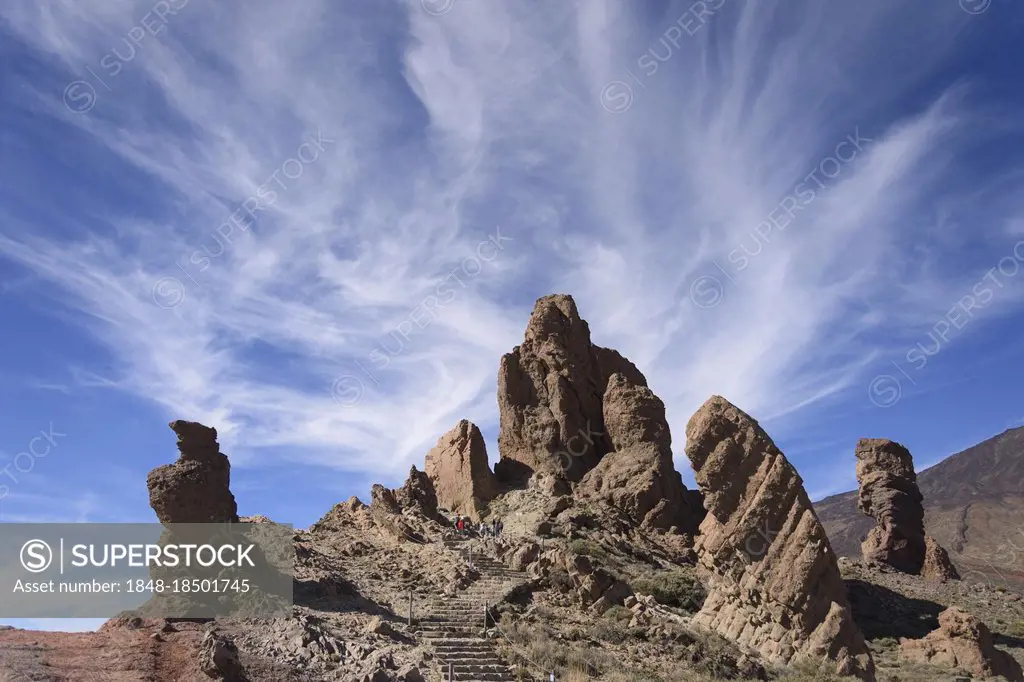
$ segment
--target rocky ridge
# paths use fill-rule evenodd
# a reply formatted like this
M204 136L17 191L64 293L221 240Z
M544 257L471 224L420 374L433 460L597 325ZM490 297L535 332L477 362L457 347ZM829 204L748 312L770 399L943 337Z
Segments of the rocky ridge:
M688 423L686 450L701 491L686 490L675 467L665 407L636 367L615 351L594 345L571 297L558 295L538 300L521 345L503 357L499 374L499 464L492 473L478 428L464 420L443 436L399 489L373 485L367 505L355 497L337 504L307 530L295 531L295 606L290 618L175 622L129 618L113 619L98 633L63 635L0 630L0 669L15 671L16 679L200 680L409 682L446 679L449 664L461 681L543 678L659 681L753 679L813 680L931 681L959 667L1014 678L1013 657L1024 650L1013 623L1024 625L1024 607L1012 595L923 578L955 570L940 546L925 535L918 573L898 572L889 562L838 562L794 469L755 420L719 396L712 397ZM215 522L273 523L264 517L239 517L230 488L230 466L216 444L216 430L191 422L173 422L181 454L177 463L154 469L149 478L151 506L162 521L203 518ZM916 529L914 511L890 492L908 479L901 468L899 482L868 486L870 511L887 520L911 519L907 531L890 523L891 537ZM450 513L506 522L503 538L453 537ZM974 616L938 615L956 602ZM874 546L902 550L905 546L882 538ZM990 633L975 615L994 624Z

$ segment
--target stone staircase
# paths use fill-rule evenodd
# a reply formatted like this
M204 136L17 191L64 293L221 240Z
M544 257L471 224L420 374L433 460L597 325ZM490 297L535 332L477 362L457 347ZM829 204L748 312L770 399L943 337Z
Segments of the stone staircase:
M490 606L498 602L511 588L527 579L525 574L511 570L496 560L478 551L478 547L474 547L472 554L473 567L480 573L480 578L458 594L448 598L439 597L428 608L429 616L419 621L419 632L434 648L444 674L444 679L448 681L449 663L455 680L462 682L514 682L517 678L499 656L493 642L482 636L485 628L485 604ZM445 546L468 557L466 539L447 539ZM493 627L493 621L487 619L487 626Z

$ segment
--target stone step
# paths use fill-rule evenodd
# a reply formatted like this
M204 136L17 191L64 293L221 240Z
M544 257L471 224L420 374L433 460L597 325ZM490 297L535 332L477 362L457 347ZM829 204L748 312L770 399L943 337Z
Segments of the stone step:
M433 647L439 652L459 651L466 652L483 652L487 653L495 651L492 643L479 637L473 638L445 637L441 637L433 640Z
M440 655L439 653L438 658L446 667L450 663L458 670L473 667L483 670L487 670L496 669L501 670L508 668L496 655L492 654L488 658L478 657L467 657L461 654L447 655Z
M440 652L456 650L465 651L494 652L494 647L492 643L479 637L470 639L464 638L438 638L433 641L434 649Z
M432 632L436 632L440 630L447 630L470 631L477 632L484 629L482 622L470 621L436 621L428 623L422 623L419 628L420 631L425 633ZM493 622L489 624L493 626Z
M483 624L475 621L436 621L428 623L422 623L419 628L421 632L435 632L441 630L478 631L483 629Z
M500 658L494 649L462 649L454 648L450 650L438 651L437 655L447 662L457 662L461 661L468 662L491 662L500 663Z
M453 661L451 667L456 674L461 673L488 674L506 674L510 672L509 667L502 664L489 665L469 664L456 664ZM442 670L447 671L449 667L449 661L440 660Z
M463 629L456 629L435 630L422 631L423 637L427 639L446 639L456 637L463 638L467 638L475 636L479 636L479 632L469 628Z
M510 670L505 672L455 672L453 675L455 681L460 682L514 682L516 678Z

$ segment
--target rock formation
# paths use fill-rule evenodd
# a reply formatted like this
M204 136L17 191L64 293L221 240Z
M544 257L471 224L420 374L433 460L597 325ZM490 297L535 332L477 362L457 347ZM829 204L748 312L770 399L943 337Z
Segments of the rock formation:
M671 439L663 402L648 388L646 379L636 366L615 351L592 344L588 324L580 317L572 297L552 294L538 300L529 320L522 343L502 358L498 382L500 460L495 470L499 478L512 484L529 480L532 486L554 497L571 493L570 482L579 482L575 495L611 506L629 518L631 524L693 532L704 509L691 509L692 500L672 462Z
M614 450L604 455L598 464L583 477L576 494L583 498L598 498L646 526L667 529L674 526L693 532L697 526L690 521L697 517L684 498L685 487L672 462L671 437L663 402L646 386L634 384L623 374L616 373L610 376L602 401L604 426Z
M439 520L438 509L438 502L433 483L427 474L412 466L407 480L403 486L395 491L395 496L402 509L417 509L427 518Z
M568 295L551 295L538 299L526 329L523 343L501 358L498 397L500 419L499 446L501 460L496 468L500 477L507 480L524 479L536 471L557 471L576 481L597 464L603 454L610 449L603 433L602 399L609 376L616 371L624 375L634 384L646 387L646 380L634 365L614 351L595 346L591 343L589 326L579 315L574 300Z
M200 643L198 655L199 668L209 677L227 682L243 682L246 678L243 667L240 662L237 648L232 641L214 630L207 630Z
M951 607L939 614L939 628L921 639L900 639L900 651L904 659L915 662L946 666L983 677L1001 676L1012 682L1024 682L1021 666L1012 656L995 648L992 635L986 625L977 618L955 607Z
M374 484L371 488L371 504L369 505L371 512L387 514L401 514L402 508L396 497L395 492L380 484Z
M782 664L805 661L865 680L874 680L874 664L861 633L852 618L846 590L838 568L837 561L803 487L801 478L756 421L721 397L713 396L688 421L686 452L692 464L708 510L696 542L699 569L706 579L709 594L694 622L760 654L770 662Z
M945 549L938 544L931 536L926 535L925 539L926 545L924 563L920 574L927 579L942 582L953 580L959 580L960 576Z
M876 523L861 545L862 553L866 560L885 564L905 573L920 574L928 579L940 581L959 579L958 573L945 550L932 538L925 534L923 498L918 486L911 453L901 444L885 439L860 439L856 447L858 490L858 506L861 511L875 519Z
M485 443L478 427L464 418L452 429L442 436L426 456L425 469L436 493L437 505L454 513L466 515L479 521L480 515L487 503L497 495L499 488L497 480L489 466Z
M222 523L238 521L236 502L230 490L230 465L227 457L219 451L216 429L194 422L178 420L168 424L178 437L177 445L180 455L176 463L158 467L150 472L147 479L150 503L161 523Z
M911 453L901 444L885 439L860 439L856 447L856 471L859 487L858 505L861 511L875 519L876 524L862 544L864 559L886 564L903 572L914 574L920 573L924 562L925 542L923 498L918 488Z

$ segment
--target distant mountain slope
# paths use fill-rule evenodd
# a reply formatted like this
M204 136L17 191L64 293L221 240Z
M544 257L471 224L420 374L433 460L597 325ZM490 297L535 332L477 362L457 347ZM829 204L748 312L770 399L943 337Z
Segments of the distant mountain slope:
M1012 429L952 456L918 474L918 484L924 496L927 531L947 549L966 580L973 581L987 579L996 586L1006 583L1019 588L1024 586L1024 427ZM857 495L855 491L832 496L815 503L815 508L828 533L833 548L839 556L860 557L860 543L875 522L857 509Z

